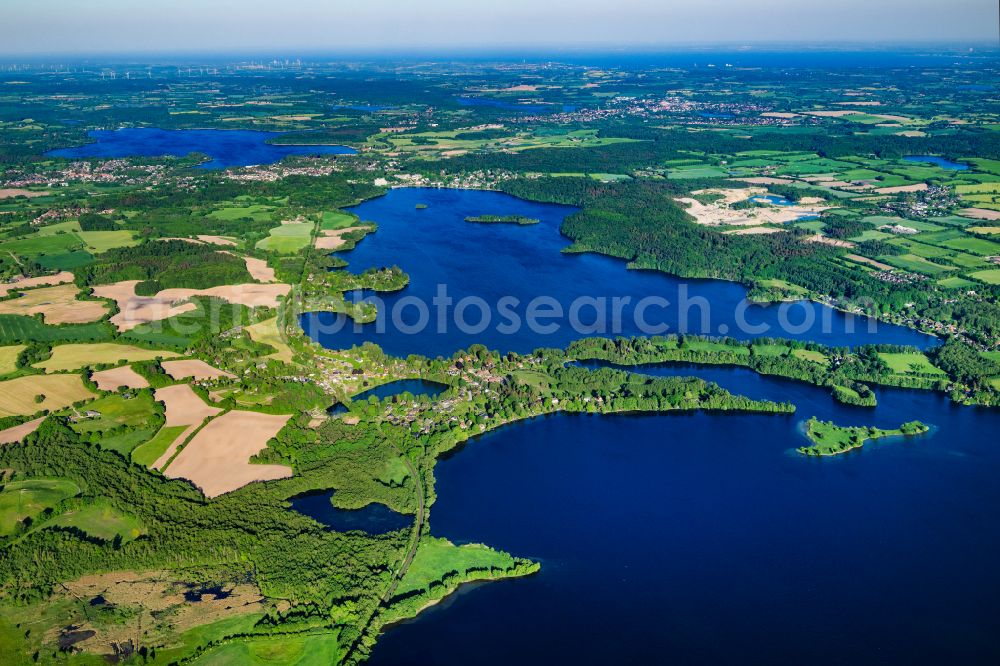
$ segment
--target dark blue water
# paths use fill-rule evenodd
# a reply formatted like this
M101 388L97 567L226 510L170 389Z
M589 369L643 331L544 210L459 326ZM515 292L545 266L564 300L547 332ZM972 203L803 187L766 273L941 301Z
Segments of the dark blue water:
M924 155L926 156L911 156L903 157L904 161L913 162L926 163L935 165L944 169L961 171L970 169L968 165L951 161L937 156Z
M443 357L477 342L502 351L528 352L543 346L560 348L581 337L687 332L748 338L767 336L812 340L835 346L850 346L878 342L930 347L936 339L905 328L853 317L814 303L804 302L765 306L749 305L742 285L723 281L678 279L658 272L626 270L626 262L597 254L562 254L569 241L559 233L560 223L574 208L525 201L493 191L416 188L395 190L350 209L362 219L377 221L379 228L349 252L340 254L355 272L378 266L400 265L410 276L410 286L399 292L379 295L383 302L378 323L357 327L341 315L320 312L303 315L300 320L305 332L328 348L345 348L371 340L390 354L404 357L412 353ZM541 220L536 226L467 224L465 216L486 215L523 215ZM438 297L439 285L445 285L450 304ZM615 298L622 299L616 319ZM415 209L417 202L429 205L427 209ZM561 310L562 316L539 316ZM653 302L647 296L666 300Z
M720 113L702 112L698 112L698 116L708 119L732 119L736 117L734 114L728 113Z
M800 409L794 416L707 414L608 417L559 415L514 425L477 439L438 464L430 533L460 542L481 542L542 562L542 573L529 578L491 583L468 590L382 637L374 652L372 664L482 665L615 664L996 664L1000 658L1000 615L995 606L1000 587L1000 530L995 529L1000 499L1000 453L994 433L1000 431L1000 412L957 407L938 393L882 389L875 410L838 405L825 388L763 377L742 369L700 368L650 369L655 374L698 374L746 395L794 402ZM801 421L813 415L843 424L893 426L918 418L936 427L929 436L873 444L837 458L810 459L789 451L805 442L799 430Z
M97 141L79 147L49 151L46 156L69 158L105 158L171 156L183 157L192 153L203 153L213 158L199 168L212 169L275 163L290 155L355 154L355 150L346 146L326 145L295 146L269 144L265 142L280 134L275 132L236 130L165 130L153 128L125 128L117 130L90 130L87 135Z
M382 534L411 527L413 523L413 516L397 513L383 504L373 503L360 509L348 510L337 508L332 505L331 500L334 491L324 491L300 495L289 499L292 509L306 515L323 524L330 530L339 532L362 531L371 534Z
M366 401L373 396L380 400L407 393L416 396L436 397L449 388L447 385L422 379L406 379L387 383L361 393L352 397L352 401Z

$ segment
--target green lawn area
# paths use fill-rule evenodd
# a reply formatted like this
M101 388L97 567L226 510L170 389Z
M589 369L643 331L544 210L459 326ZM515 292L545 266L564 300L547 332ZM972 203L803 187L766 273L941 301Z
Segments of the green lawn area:
M762 356L776 357L783 356L789 352L790 348L784 345L772 344L756 344L752 346L752 350L755 355Z
M96 502L74 510L68 511L45 523L45 526L73 527L82 531L92 537L106 541L111 541L120 535L124 543L130 541L141 535L144 530L140 522L135 518L125 514L102 502Z
M126 399L120 395L111 395L98 399L87 404L86 409L101 412L101 417L90 419L85 419L71 425L72 429L81 434L102 433L120 426L131 428L137 427L146 423L150 414L155 408L152 395L146 392L140 392L130 399Z
M746 346L733 346L722 343L705 340L693 340L685 339L683 348L699 351L727 352L739 355L750 355L750 350Z
M1000 244L984 239L969 236L965 237L941 241L939 245L952 249L970 252L970 253L983 256L996 255L1000 254Z
M292 223L280 225L269 230L269 236L257 243L256 247L262 250L286 254L296 253L308 246L311 241L314 223Z
M800 359L817 363L822 365L826 365L830 362L828 359L822 352L804 349L796 349L791 352L793 356Z
M918 352L895 353L879 352L878 356L887 364L894 373L902 375L912 374L931 375L946 377L946 373L933 365L925 354Z
M115 230L111 231L84 231L77 234L83 241L89 251L94 254L98 254L114 248L135 246L139 243L132 231L124 230Z
M988 269L971 273L970 277L981 281L991 285L996 285L1000 284L1000 269Z
M250 666L270 664L280 664L290 666L327 666L340 663L342 655L339 643L339 634L336 630L317 634L308 634L286 635L246 640L232 640L207 650L190 663L194 666Z
M32 317L5 314L0 316L0 343L5 344L24 341L33 341L46 342L65 341L69 342L95 340L108 340L113 336L108 324L101 322L90 324L54 326L47 325Z
M134 448L131 452L131 458L134 463L148 467L157 460L188 426L165 426L160 429L152 439Z
M67 479L27 479L6 484L0 493L0 537L12 534L18 523L26 518L34 518L48 508L54 508L62 501L80 493L81 489L73 482Z
M933 277L945 273L956 270L954 267L937 264L914 254L906 254L898 256L880 256L879 260L899 268L909 271L928 275Z
M358 218L351 214L340 211L327 211L322 214L320 226L320 230L336 230L346 228L353 226L359 222Z
M960 277L952 277L944 278L937 281L940 286L951 289L966 289L975 287L978 284Z
M256 222L268 221L274 208L270 206L258 204L242 207L224 207L212 211L208 216L217 219L225 221L235 221L246 218L249 218Z
M130 458L131 451L154 435L156 429L152 428L140 428L128 430L117 434L103 436L99 439L98 443L101 448L115 451L121 454L126 459Z
M425 537L421 541L411 566L397 588L396 595L402 595L418 590L424 590L450 572L463 573L470 569L508 568L514 565L514 559L508 554L499 552L481 544L471 544L457 546L446 539L430 537Z
M669 169L668 176L669 179L706 178L718 178L727 176L728 172L722 168L709 165L694 165Z

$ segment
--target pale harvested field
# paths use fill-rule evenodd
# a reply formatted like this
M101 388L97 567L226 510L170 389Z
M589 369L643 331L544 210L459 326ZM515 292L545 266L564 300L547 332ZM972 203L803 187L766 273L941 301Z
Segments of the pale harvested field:
M155 389L155 399L165 404L165 426L172 426L200 424L205 418L218 414L221 410L206 404L187 384L179 384Z
M232 239L220 236L212 235L197 235L198 239L205 243L224 246L237 246L237 242Z
M990 235L1000 234L1000 227L996 226L978 226L974 227L969 227L968 231L975 233Z
M28 316L41 313L46 324L88 323L100 320L108 311L106 303L99 301L86 301L76 300L79 289L74 283L56 286L37 288L22 292L21 296L0 302L0 314L8 314Z
M367 229L367 227L356 226L335 230L322 230L315 240L315 249L335 250L340 248L345 242L342 236L350 232Z
M13 290L19 290L42 286L50 286L73 282L74 278L73 272L63 271L53 275L28 278L24 278L14 282L0 283L0 297L5 297Z
M16 362L19 355L26 347L26 345L9 345L0 347L0 375L4 375L12 373L17 370Z
M246 256L245 259L247 270L255 280L264 283L272 283L276 281L276 277L274 269L268 266L266 261L254 257Z
M229 378L235 378L235 375L216 368L201 360L195 359L183 360L165 361L161 363L166 373L175 379L182 379L190 377L200 380L206 379Z
M783 232L784 229L773 227L754 226L756 227L747 227L739 229L731 230L724 232L725 234L732 235L749 235L770 234Z
M0 416L21 415L30 415L44 409L52 411L64 408L74 403L95 396L86 387L78 374L60 374L58 375L33 375L0 382ZM44 400L40 403L35 401L36 395L45 395Z
M252 482L292 477L292 468L281 465L253 465L248 462L251 457L266 448L268 440L275 436L291 417L287 415L274 415L243 411L230 411L209 422L177 456L165 473L169 478L183 478L189 480L210 498L238 489Z
M879 188L874 191L880 194L890 194L923 191L928 190L928 185L924 183L911 184L913 185Z
M913 138L926 137L927 135L925 132L917 130L905 130L905 131L896 132L896 136L900 136Z
M41 424L46 417L40 417L40 418L9 428L0 431L0 444L6 444L19 443L28 435L34 432Z
M818 234L804 238L808 242L824 244L841 248L853 248L857 246L854 243L847 241L831 238Z
M146 349L127 344L109 343L79 343L77 344L64 344L53 347L50 358L33 365L50 373L77 369L105 363L116 364L123 361L128 362L152 360L159 357L168 358L179 356L176 352Z
M866 264L877 268L883 270L891 271L896 269L894 267L889 265L869 258L854 254L847 254L844 258L860 263Z
M1000 211L996 211L987 209L975 208L968 208L958 211L960 215L971 218L986 220L1000 220Z
M287 294L291 287L286 284L252 284L220 286L202 290L173 288L164 290L153 296L136 296L135 291L136 281L124 281L108 285L102 285L94 288L94 295L115 300L120 311L109 320L121 331L126 331L140 325L169 318L178 314L195 309L195 305L186 301L195 296L212 296L230 302L252 307L277 307L279 297Z
M795 118L800 115L795 113L781 112L767 112L760 115L764 117L782 119L791 119Z
M134 371L129 365L118 367L93 373L91 378L101 390L108 391L114 391L121 386L125 386L131 389L141 389L149 386L148 382L145 378Z
M222 411L218 408L207 405L187 384L180 384L157 389L154 396L156 400L165 403L165 420L164 427L177 426L190 426L181 433L160 457L152 464L153 468L162 470L178 448L205 419L216 415Z
M18 196L24 196L29 198L36 197L45 196L47 192L40 192L17 188L0 188L0 199L17 197Z
M877 101L843 101L841 102L835 102L834 105L845 106L881 106L881 102Z

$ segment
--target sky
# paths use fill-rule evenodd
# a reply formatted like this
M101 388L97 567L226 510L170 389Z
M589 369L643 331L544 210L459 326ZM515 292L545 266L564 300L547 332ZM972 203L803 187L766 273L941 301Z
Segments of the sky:
M439 50L539 50L589 46L664 48L697 44L745 44L767 42L855 42L879 44L901 42L998 43L998 0L329 0L0 0L0 53L44 55L70 54L206 52L305 52Z

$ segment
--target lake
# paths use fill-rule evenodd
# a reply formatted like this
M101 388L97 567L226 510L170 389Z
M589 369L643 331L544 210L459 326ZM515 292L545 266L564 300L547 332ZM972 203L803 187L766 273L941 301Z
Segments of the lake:
M909 156L902 158L908 162L927 163L949 170L955 170L960 171L969 169L968 165L948 160L937 156L924 155L922 156Z
M353 531L361 531L371 534L381 534L412 527L414 517L396 512L383 504L373 503L360 509L348 510L332 506L331 499L334 491L319 491L288 498L292 509L310 517L326 526L328 529L340 532Z
M529 352L541 346L562 347L581 337L687 332L748 338L768 336L813 340L836 346L850 346L876 342L931 347L937 339L906 328L854 317L812 302L754 305L746 301L746 288L730 281L681 279L657 272L628 270L624 261L601 255L562 253L570 243L559 231L562 220L576 209L570 207L529 202L499 192L403 187L349 209L362 219L378 222L378 231L361 241L353 251L337 254L349 262L349 270L359 272L372 267L398 265L410 275L410 286L399 292L381 295L380 319L375 324L356 326L341 314L309 313L299 319L307 334L329 348L345 348L371 340L393 355L448 356L477 342L502 351ZM481 215L515 215L539 219L539 225L469 224L465 217ZM535 314L562 310L562 317L535 318L535 326L528 325L533 305ZM439 285L445 285L445 298L440 298ZM615 299L621 304L616 318Z
M87 133L95 142L78 147L48 151L47 156L75 159L86 158L117 158L133 156L151 157L166 156L184 157L192 153L203 153L212 159L198 168L211 169L272 164L292 155L355 154L355 150L345 146L331 145L311 146L270 144L266 142L282 133L244 130L166 130L154 128L124 128L116 130L94 130Z
M938 393L876 388L880 404L875 410L841 405L824 389L735 367L659 365L633 369L650 375L698 375L740 395L796 403L796 415L711 414L585 416L561 414L518 423L474 439L438 463L429 533L463 543L480 542L542 563L540 574L526 578L465 587L449 599L381 637L370 663L448 665L663 663L993 663L1000 657L1000 620L993 609L1000 586L1000 532L993 527L1000 498L1000 453L989 433L1000 429L1000 412L958 407ZM735 321L740 306L755 323L780 324L776 307L746 306L744 288L730 282L681 280L657 273L627 270L623 261L597 255L564 254L559 225L572 208L532 203L492 192L400 188L352 209L363 219L377 221L380 229L344 256L353 271L397 263L412 276L409 288L383 298L389 310L409 296L430 300L444 283L455 300L477 295L487 302L510 295L526 300L545 293L564 306L582 295L680 296L682 288L711 304L708 320L695 322L706 333ZM329 347L374 340L392 354L446 354L477 341L503 350L563 345L581 335L576 331L417 331L361 326L357 331L321 332L323 314L302 317L304 329ZM812 459L793 452L805 443L800 424L812 416L842 424L893 427L917 418L933 426L931 433L914 439L887 440L835 458ZM931 346L935 339L888 324L850 334L845 315L813 303L793 306L827 322L782 335L845 345L874 341ZM468 224L470 215L521 215L541 220L538 225ZM661 313L663 322L681 322L669 307Z
M435 397L449 388L447 385L421 379L406 379L387 383L361 393L352 397L352 401L366 401L373 396L380 400L407 393L417 396Z
M667 663L690 664L790 663L831 664L996 663L1000 656L1000 619L994 605L1000 586L1000 532L994 525L1000 498L1000 451L990 433L1000 430L1000 412L954 406L940 393L876 389L880 404L875 410L839 405L825 389L734 368L660 366L635 370L660 375L699 375L748 396L795 402L799 413L789 416L698 413L648 416L556 415L510 426L476 439L438 464L429 531L457 542L479 542L542 562L541 572L533 577L472 586L380 638L371 664L461 665ZM813 415L839 423L891 427L918 418L937 428L928 436L866 445L863 449L832 459L811 459L790 451L804 442L799 423Z

